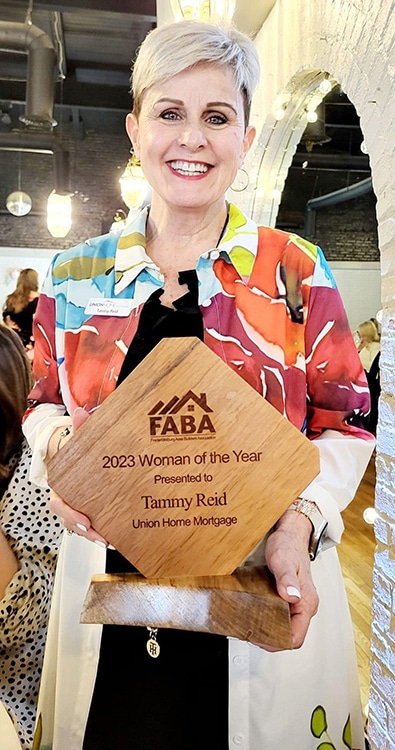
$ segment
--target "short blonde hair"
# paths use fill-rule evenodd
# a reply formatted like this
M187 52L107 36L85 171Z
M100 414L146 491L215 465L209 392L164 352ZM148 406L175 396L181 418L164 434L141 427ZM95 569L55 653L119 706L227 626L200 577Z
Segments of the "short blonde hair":
M243 33L232 27L223 27L210 23L190 20L161 25L148 34L140 47L133 67L132 76L133 111L137 118L140 114L142 100L147 89L201 63L210 63L230 68L233 73L236 86L243 96L245 117L245 125L248 123L253 92L259 80L260 74L259 58L253 41Z
M371 319L362 323L358 327L358 332L360 336L371 342L376 342L380 341L380 336L376 325Z

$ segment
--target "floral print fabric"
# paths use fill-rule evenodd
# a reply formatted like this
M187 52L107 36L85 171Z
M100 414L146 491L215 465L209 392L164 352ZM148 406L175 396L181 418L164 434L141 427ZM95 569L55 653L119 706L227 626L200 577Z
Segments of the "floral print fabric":
M231 204L226 231L218 246L200 257L196 267L199 283L199 301L203 317L205 343L300 430L313 438L329 428L368 438L371 434L364 432L363 421L369 409L369 394L364 373L352 337L342 302L330 270L320 249L297 236L266 227L259 227ZM163 275L145 253L145 227L147 216L146 209L123 231L90 240L55 257L44 284L36 316L34 373L37 382L30 396L34 403L64 404L71 416L77 406L92 411L114 390L123 359L136 331L142 307L152 292L163 286ZM103 314L103 304L109 306L110 314ZM102 310L96 315L97 304Z

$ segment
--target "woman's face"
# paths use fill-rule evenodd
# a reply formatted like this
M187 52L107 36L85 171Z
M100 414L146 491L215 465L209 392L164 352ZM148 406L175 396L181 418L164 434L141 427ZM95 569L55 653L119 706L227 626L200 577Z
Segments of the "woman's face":
M245 129L243 101L242 94L236 89L232 72L226 68L210 64L200 64L194 68L183 72L162 83L150 87L144 95L138 121L133 113L127 116L127 130L146 177L154 192L170 207L201 209L224 201L224 194L231 184L254 138L255 130L251 126Z

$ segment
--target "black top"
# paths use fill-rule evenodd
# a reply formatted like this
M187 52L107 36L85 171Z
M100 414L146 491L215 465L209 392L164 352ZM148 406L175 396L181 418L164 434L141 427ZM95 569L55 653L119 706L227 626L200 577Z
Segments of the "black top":
M115 625L104 625L98 672L82 750L199 750L228 750L228 643L225 637L203 633L164 629L159 629L157 636L161 654L155 659L148 654L146 647L149 636L147 628ZM118 381L118 386L163 337L195 336L203 340L203 324L197 297L198 282L195 271L179 272L179 283L188 285L189 292L174 302L174 309L163 306L160 301L162 290L156 291L145 304L141 314L138 329L125 358ZM107 550L106 571L110 573L134 571L134 567L116 551Z
M9 316L11 320L17 327L16 331L22 340L25 347L32 343L31 339L32 333L33 318L38 302L38 297L36 297L27 304L23 309L18 312L6 309L3 310L3 320L6 321L6 317Z

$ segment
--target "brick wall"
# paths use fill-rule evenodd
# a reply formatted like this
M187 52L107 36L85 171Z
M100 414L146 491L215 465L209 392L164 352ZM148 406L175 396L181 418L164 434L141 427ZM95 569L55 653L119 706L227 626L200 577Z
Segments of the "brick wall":
M83 140L75 140L68 135L66 126L62 135L62 142L68 147L70 154L71 191L77 191L72 200L73 226L66 238L57 240L51 236L46 226L46 204L48 196L54 186L53 165L53 157L49 155L26 153L21 153L21 188L30 194L33 202L32 212L24 217L14 217L5 210L0 215L0 246L49 248L56 250L71 246L84 239L99 235L109 230L116 210L120 208L128 211L122 200L118 180L128 160L130 144L126 134L117 136L88 132ZM7 194L17 188L18 161L19 153L0 150L0 207L5 207ZM12 177L16 185L12 185Z

